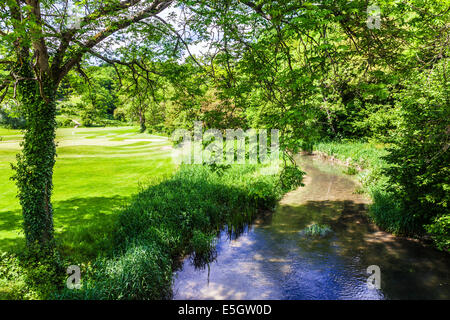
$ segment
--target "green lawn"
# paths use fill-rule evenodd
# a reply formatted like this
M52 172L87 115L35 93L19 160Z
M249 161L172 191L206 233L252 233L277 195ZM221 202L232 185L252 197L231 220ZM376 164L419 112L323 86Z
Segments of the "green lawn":
M170 160L171 155L168 140L163 137L146 134L138 134L138 127L122 127L118 128L95 128L61 129L57 130L58 154L54 172L54 191L53 198L56 238L64 253L77 261L95 257L104 246L108 246L107 237L115 217L115 210L128 202L131 195L139 191L139 185L144 185L153 178L170 174L174 168ZM20 131L0 129L0 251L18 251L24 244L24 235L20 233L22 218L14 182L9 179L12 174L10 163L15 161L15 154L19 151Z

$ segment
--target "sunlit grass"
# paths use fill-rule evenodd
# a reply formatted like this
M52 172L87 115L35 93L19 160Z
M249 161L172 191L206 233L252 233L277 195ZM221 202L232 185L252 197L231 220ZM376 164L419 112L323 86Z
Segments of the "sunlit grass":
M314 144L317 151L321 151L342 161L347 162L352 165L356 165L364 169L377 167L377 168L385 166L385 161L381 158L387 154L387 152L384 145L365 142L347 141L336 141L334 142L322 142Z
M103 247L108 246L108 236L115 217L114 212L128 202L131 195L139 191L139 185L157 176L167 175L174 170L170 158L169 143L166 138L147 134L140 134L136 127L121 127L119 128L95 128L61 129L57 130L58 154L54 172L54 191L53 198L56 238L64 253L76 260L84 260L94 258ZM22 136L19 130L0 129L0 251L18 251L24 244L24 238L21 232L22 217L18 200L16 196L17 191L14 182L9 179L13 173L9 164L15 161L15 155L19 150L19 142Z

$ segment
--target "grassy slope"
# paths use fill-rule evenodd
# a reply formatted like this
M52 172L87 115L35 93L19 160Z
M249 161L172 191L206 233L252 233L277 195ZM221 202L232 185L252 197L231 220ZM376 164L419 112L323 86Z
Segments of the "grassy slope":
M127 203L131 195L139 191L139 183L145 184L147 179L168 174L173 171L167 139L147 134L138 134L137 128L129 127L119 128L93 128L61 129L57 130L58 156L54 173L54 193L53 198L55 227L57 238L60 242L65 253L77 261L95 257L99 249L107 245L106 236L111 228L114 217L113 212ZM9 164L15 160L15 154L19 151L20 131L14 130L0 129L0 251L18 250L23 244L23 236L20 232L22 220L20 208L16 195L16 187L9 177L13 174Z

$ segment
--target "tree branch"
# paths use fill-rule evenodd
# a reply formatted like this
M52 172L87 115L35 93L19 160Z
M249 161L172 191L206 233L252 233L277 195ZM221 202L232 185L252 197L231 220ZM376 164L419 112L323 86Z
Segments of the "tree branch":
M92 37L84 44L78 43L81 47L76 52L73 57L66 62L58 71L55 75L56 82L59 83L62 79L75 65L81 61L82 56L105 39L116 32L124 29L135 23L147 18L154 16L162 11L172 4L174 0L155 0L151 5L143 10L137 15L130 19L126 19L113 23L106 28L100 31ZM131 1L124 1L127 3L131 3Z

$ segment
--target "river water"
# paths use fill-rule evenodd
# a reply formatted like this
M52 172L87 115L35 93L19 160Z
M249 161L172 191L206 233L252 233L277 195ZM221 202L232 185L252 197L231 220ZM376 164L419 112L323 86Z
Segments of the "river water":
M289 193L282 199L274 213L260 217L239 236L230 236L227 230L223 230L217 240L217 258L204 268L195 267L190 258L185 259L180 270L174 273L173 299L350 299L450 299L450 255L422 245L416 241L395 237L380 230L367 219L368 201L364 196L355 193L357 185L352 178L342 173L342 168L312 156L299 156L297 160L305 173L305 186ZM323 237L306 237L302 230L313 223L326 224L331 228L331 233ZM374 265L380 268L380 289L369 287L367 268Z

